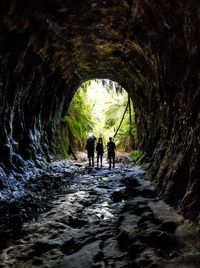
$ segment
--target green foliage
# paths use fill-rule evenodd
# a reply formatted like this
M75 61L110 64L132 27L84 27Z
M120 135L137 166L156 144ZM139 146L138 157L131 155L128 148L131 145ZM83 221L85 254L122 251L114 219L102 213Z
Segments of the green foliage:
M135 113L132 105L131 114L132 122L130 127L130 117L129 110L127 110L121 125L115 139L118 145L118 148L120 148L124 150L129 150L133 148L137 147L137 130L135 122ZM127 95L128 94L124 94L122 98L118 98L113 100L109 105L106 111L105 110L106 117L105 124L105 128L109 129L110 128L114 127L116 131L118 125L119 127L122 117L123 113L125 112L128 100Z
M135 149L137 150L133 150L131 153L131 157L133 160L133 161L137 162L139 157L140 157L141 153L139 149Z
M88 93L87 92L88 87L91 85L91 80L89 80L85 82L80 86L81 87L77 90L80 91L82 89L84 93Z
M129 151L132 149L137 147L137 132L135 122L135 114L131 102L131 125L130 122L130 109L127 109L121 125L120 124L123 115L127 106L128 98L127 94L120 84L109 80L96 80L94 81L88 81L82 84L74 96L70 105L67 115L64 120L67 126L69 141L73 148L84 149L86 140L89 132L93 132L96 137L102 137L105 144L107 141L109 136L113 136L120 125L120 127L115 138L119 149ZM100 83L100 87L96 85Z
M126 107L126 103L127 101L125 98L121 100L120 99L114 100L114 103L107 103L108 105L108 107L105 112L106 117L105 124L105 128L116 127L120 122L122 114L123 114Z
M68 110L67 116L63 119L67 124L68 131L69 135L69 139L71 144L76 147L84 147L86 138L87 138L89 132L92 132L94 123L92 117L92 109L91 105L87 102L86 93L87 95L87 90L88 82L87 84L83 84L81 87L82 90L79 88L75 94Z

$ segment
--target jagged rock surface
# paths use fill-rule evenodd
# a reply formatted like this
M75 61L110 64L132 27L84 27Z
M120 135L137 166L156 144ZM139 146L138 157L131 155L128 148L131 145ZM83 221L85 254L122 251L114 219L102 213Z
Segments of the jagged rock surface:
M0 2L0 149L0 188L11 186L7 178L9 171L23 173L26 166L46 164L44 159L50 160L50 154L65 134L57 135L63 117L74 93L79 85L87 79L98 78L108 78L119 82L130 94L135 106L136 116L140 145L145 156L145 160L150 162L150 172L159 192L166 200L180 209L186 217L194 218L198 217L198 209L200 204L199 165L200 160L199 147L200 143L199 136L200 125L199 106L200 95L199 86L199 23L199 1L163 1L115 0L95 1L91 0L83 1L37 1L11 0ZM16 179L12 177L12 187L17 184Z
M190 244L187 227L185 231L188 237L183 240L183 233L177 230L183 227L183 218L161 200L156 197L149 196L143 197L144 190L152 193L154 189L149 181L145 178L145 174L139 167L131 165L117 164L116 168L108 171L108 164L104 163L103 168L89 168L84 165L75 168L74 164L66 161L51 163L52 173L48 173L49 181L55 181L53 188L56 184L64 186L62 191L55 193L54 200L49 200L50 209L34 217L34 221L23 224L18 240L10 241L9 245L0 254L0 267L4 268L15 267L46 267L93 268L97 267L104 268L162 267L183 267L180 263L184 260L191 267L195 267L199 260L198 244ZM121 194L121 201L113 198L116 191ZM137 195L132 199L131 189L137 189ZM69 172L73 174L73 178L69 179ZM34 181L31 186L39 186ZM60 175L55 177L53 171ZM46 205L39 207L45 209ZM43 174L45 180L47 175Z

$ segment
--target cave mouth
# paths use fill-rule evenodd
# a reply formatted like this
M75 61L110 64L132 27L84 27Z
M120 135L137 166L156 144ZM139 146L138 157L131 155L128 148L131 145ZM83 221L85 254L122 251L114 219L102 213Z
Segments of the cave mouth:
M70 104L66 115L63 120L66 124L66 129L68 142L75 151L85 151L85 143L88 137L92 133L97 139L101 137L106 145L110 137L114 138L117 146L117 150L121 152L129 152L138 149L137 134L137 128L135 120L135 113L133 104L127 91L117 82L107 79L92 79L85 82L77 89Z
M199 104L200 97L199 82L199 5L198 1L168 1L164 2L123 0L119 1L71 1L41 1L37 3L33 1L17 1L11 0L6 4L1 1L0 6L0 119L0 189L7 183L12 187L24 178L18 177L17 181L9 183L8 176L9 172L18 170L23 173L23 167L45 164L58 156L62 158L65 154L67 145L65 123L61 122L65 115L75 91L85 80L95 77L108 77L119 82L123 87L127 89L134 104L139 143L143 156L143 160L149 164L149 172L161 197L180 209L188 218L197 218L199 214L200 197L199 193L200 185L199 176L200 146L199 137L200 127Z

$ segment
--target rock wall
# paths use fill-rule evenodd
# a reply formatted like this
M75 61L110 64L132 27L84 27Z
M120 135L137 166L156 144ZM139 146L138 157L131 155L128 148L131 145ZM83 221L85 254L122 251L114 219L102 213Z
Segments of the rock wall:
M200 159L199 148L200 115L199 110L200 91L199 82L200 73L198 60L199 56L200 22L199 1L179 1L163 0L159 1L147 0L142 1L136 0L75 1L51 0L36 1L30 0L11 0L0 2L0 147L0 167L2 187L6 180L5 175L12 170L18 171L23 168L27 160L31 160L38 165L51 158L52 144L56 145L56 131L78 86L87 79L98 78L107 78L120 82L130 94L135 106L140 145L143 152L145 161L150 163L149 171L160 195L183 212L186 217L198 218L199 196L200 187L199 182L200 173L198 168Z

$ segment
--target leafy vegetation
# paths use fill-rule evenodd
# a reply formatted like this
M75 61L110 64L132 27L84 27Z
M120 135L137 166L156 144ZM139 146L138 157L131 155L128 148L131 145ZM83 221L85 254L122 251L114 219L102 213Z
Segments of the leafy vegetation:
M122 98L120 98L112 99L112 101L108 103L108 107L106 111L105 110L106 117L105 124L105 128L109 129L109 128L113 127L115 130L115 139L118 145L118 148L120 148L126 151L130 151L132 149L137 147L137 130L135 122L135 114L134 112L132 103L130 103L132 109L128 109L128 98L127 94L123 91L121 94ZM130 120L130 112L131 114L131 123Z
M137 162L141 154L141 153L139 149L136 149L132 151L130 156L131 156L132 159L136 162Z
M125 90L119 84L109 80L97 80L84 83L77 91L70 105L67 115L64 120L67 125L67 128L69 136L69 141L72 146L78 149L84 149L86 140L90 131L97 137L101 136L104 140L104 142L107 141L109 136L114 137L119 149L127 151L131 151L137 147L137 132L135 122L135 115L132 104ZM97 90L94 88L97 87Z
M89 132L92 132L94 126L94 122L92 116L92 107L87 101L87 89L88 83L84 83L79 90L77 90L69 107L67 115L64 120L67 124L68 133L69 137L69 141L72 146L81 149L83 149L85 145L85 141L87 138Z

